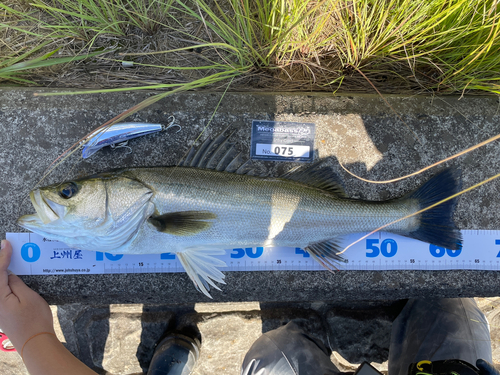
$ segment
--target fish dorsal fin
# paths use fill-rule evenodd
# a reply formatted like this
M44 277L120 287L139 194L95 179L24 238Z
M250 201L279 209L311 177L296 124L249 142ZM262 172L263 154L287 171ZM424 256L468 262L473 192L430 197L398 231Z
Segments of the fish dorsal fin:
M339 238L334 238L323 241L312 243L305 247L305 250L319 263L324 267L329 270L338 269L339 262L348 262L341 256L336 254L342 250Z
M280 178L282 178L302 183L334 194L342 198L347 198L341 181L340 180L329 167L319 168L323 161L320 161L306 167L298 167L289 171Z
M249 174L254 173L250 160L246 160L234 147L234 143L230 143L228 140L234 133L234 131L227 136L223 134L227 131L225 130L214 139L209 137L197 148L193 146L189 151L186 156L178 165L182 167L191 167L216 170L240 174Z
M192 167L202 168L209 169L214 169L206 166L211 160L213 164L212 158L220 149L223 145L227 144L228 139L231 135L225 137L222 132L213 140L209 137L202 145L200 149L197 153L191 164Z
M212 224L211 220L218 218L215 214L207 211L183 211L181 212L173 212L155 216L151 216L147 221L154 226L157 230L161 232L179 236L187 236L194 235L210 228Z

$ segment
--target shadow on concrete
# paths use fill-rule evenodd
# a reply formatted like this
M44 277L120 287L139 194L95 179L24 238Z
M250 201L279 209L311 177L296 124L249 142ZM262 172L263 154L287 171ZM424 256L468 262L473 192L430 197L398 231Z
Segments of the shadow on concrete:
M327 312L324 317L328 330L328 344L332 350L338 352L344 359L353 364L362 364L364 361L369 362L382 363L388 360L392 323L406 304L406 300L388 302L385 306L375 303L368 303L364 306L354 303L352 307L346 306L336 307Z
M93 307L88 309L79 307L73 309L71 305L58 308L58 318L61 323L61 328L66 339L66 347L78 358L86 365L99 374L108 374L103 368L103 361L108 337L110 329L110 310L109 306Z
M376 302L362 301L332 305L321 302L308 304L261 303L262 331L264 333L277 328L286 324L291 320L300 320L305 328L307 333L316 338L321 340L330 351L338 353L351 364L359 365L365 361L369 362L382 363L388 360L392 323L406 304L406 299L396 301L380 301Z
M197 325L197 314L193 305L172 306L162 305L148 305L138 306L117 305L97 306L75 304L59 306L57 311L59 323L65 339L65 347L91 369L101 375L117 373L132 373L137 374L147 373L156 345L164 337L167 332L181 332L190 337L196 337L201 341L201 337Z
M158 305L144 305L141 320L142 329L140 343L137 349L136 356L139 363L144 373L147 373L149 365L152 359L156 346L168 333L175 332L180 332L184 333L189 337L196 336L201 341L201 337L195 321L187 317L191 314L196 314L194 304L172 308L172 306Z

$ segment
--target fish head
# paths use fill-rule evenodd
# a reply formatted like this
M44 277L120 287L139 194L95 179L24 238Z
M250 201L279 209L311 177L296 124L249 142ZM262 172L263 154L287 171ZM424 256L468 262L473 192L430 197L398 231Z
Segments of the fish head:
M51 185L35 189L30 192L30 199L36 211L35 215L27 215L20 217L17 223L23 227L50 239L62 241L71 246L86 250L112 250L122 246L136 234L140 226L154 211L154 205L150 202L153 192L142 183L132 178L111 174L103 174L90 177Z
M30 199L36 211L37 215L33 215L35 220L33 224L39 226L54 224L57 222L64 222L70 226L76 224L81 225L86 229L97 229L105 218L106 202L106 185L103 180L91 179L82 181L69 181L36 189L30 192Z

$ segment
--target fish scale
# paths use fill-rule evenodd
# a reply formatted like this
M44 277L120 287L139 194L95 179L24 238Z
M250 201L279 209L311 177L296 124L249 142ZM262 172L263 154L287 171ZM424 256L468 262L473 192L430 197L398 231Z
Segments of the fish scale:
M227 246L233 245L300 246L306 247L309 243L354 232L370 231L400 218L417 210L418 206L416 201L396 201L382 205L378 202L343 200L334 195L306 185L287 180L263 178L190 168L179 168L131 169L124 173L139 181L148 181L147 185L154 193L151 199L160 215L165 212L206 211L213 212L217 216L210 229L189 237L170 235L167 239L164 234L156 231L140 232L133 245L142 248L154 246L158 248L158 252L182 252L184 249L214 245ZM391 226L390 232L409 232L417 227L417 218L412 218ZM269 235L273 227L284 228L271 239Z

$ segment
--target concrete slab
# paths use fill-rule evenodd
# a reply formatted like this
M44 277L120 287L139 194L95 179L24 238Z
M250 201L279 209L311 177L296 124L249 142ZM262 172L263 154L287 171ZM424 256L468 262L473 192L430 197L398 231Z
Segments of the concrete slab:
M248 155L251 119L313 122L317 126L315 143L321 157L331 156L344 163L353 171L367 178L384 179L400 176L446 157L499 133L499 104L496 97L439 98L386 96L393 110L378 96L352 96L273 94L247 94L227 93L206 132L215 135L230 124L237 130L235 140L242 151ZM28 192L40 179L44 171L57 156L88 132L152 94L148 93L54 97L32 96L38 90L4 89L0 91L0 158L3 167L0 171L0 204L3 214L0 218L0 233L22 230L14 224L19 215L34 212L27 198ZM227 283L222 292L213 292L214 301L342 301L428 297L493 296L498 294L499 273L484 271L396 271L384 272L354 271L333 273L281 271L277 272L233 272L227 274ZM172 114L183 127L180 133L158 134L131 141L132 154L125 149L112 151L107 149L84 161L75 155L48 178L47 183L119 167L173 165L179 160L209 121L220 98L221 93L186 93L164 99L132 117L132 121L165 122ZM52 304L79 303L99 304L122 303L192 303L208 300L197 292L184 274L142 274L138 275L31 276L22 278ZM495 181L462 196L457 207L456 222L461 229L499 229L500 200L496 199L500 182ZM364 183L345 174L335 162L331 166L343 177L348 195L355 198L382 200L398 197L420 185L431 173L391 185L375 185ZM495 174L500 156L498 144L493 144L452 162L462 167L464 187L469 186ZM270 175L279 175L291 167L291 163L255 163Z
M138 375L146 371L154 350L154 345L172 320L177 319L178 327L189 325L197 327L201 335L201 349L200 356L192 375L231 375L238 374L244 357L252 344L262 333L278 327L293 319L304 324L310 334L319 339L332 351L331 360L340 371L352 374L363 361L368 361L381 372L387 373L389 344L392 322L403 307L405 301L390 301L342 303L325 303L320 301L312 303L288 303L260 304L255 302L239 303L198 303L194 305L143 305L139 304L91 306L84 304L75 304L60 306L52 306L57 335L71 352L99 374L116 375ZM500 302L498 298L480 298L476 300L490 322L494 363L500 364L499 324ZM28 375L18 354L0 352L0 374Z
M353 371L361 361L368 360L381 370L387 369L388 338L392 321L401 307L395 299L414 297L497 296L500 279L496 272L463 271L319 272L282 272L228 272L223 292L213 292L215 304L196 291L184 274L41 276L22 277L26 282L52 304L59 337L76 356L102 374L141 374L147 367L157 341L174 317L183 325L197 325L202 335L202 353L194 374L237 374L246 351L259 335L292 319L303 319L309 322L309 331L332 349L332 361L343 371ZM405 174L457 152L500 132L498 99L489 97L442 98L412 97L386 97L404 124L378 96L361 96L241 94L226 94L207 132L214 135L230 124L237 129L236 140L241 150L248 153L251 119L315 122L317 126L316 143L320 157L331 156L341 161L356 173L372 179L384 179ZM152 94L145 93L68 97L33 97L35 90L3 89L0 93L0 182L0 235L22 230L14 224L19 215L32 212L31 205L25 198L50 163L63 151L92 129ZM149 136L131 142L132 152L105 149L86 161L74 157L56 171L47 182L128 166L174 165L187 150L209 120L220 98L220 93L187 93L166 99L133 116L134 121L164 122L172 113L183 127L182 132ZM499 182L493 182L462 197L457 207L456 220L461 229L499 229ZM382 200L400 196L422 183L430 174L391 185L370 185L351 178L333 162L332 167L341 175L349 195L358 198ZM497 173L499 146L494 144L455 161L463 170L464 186L469 186ZM498 298L477 299L491 324L494 360L500 362ZM0 352L0 373L27 374L18 355ZM285 163L256 163L271 175L279 175L292 166Z

